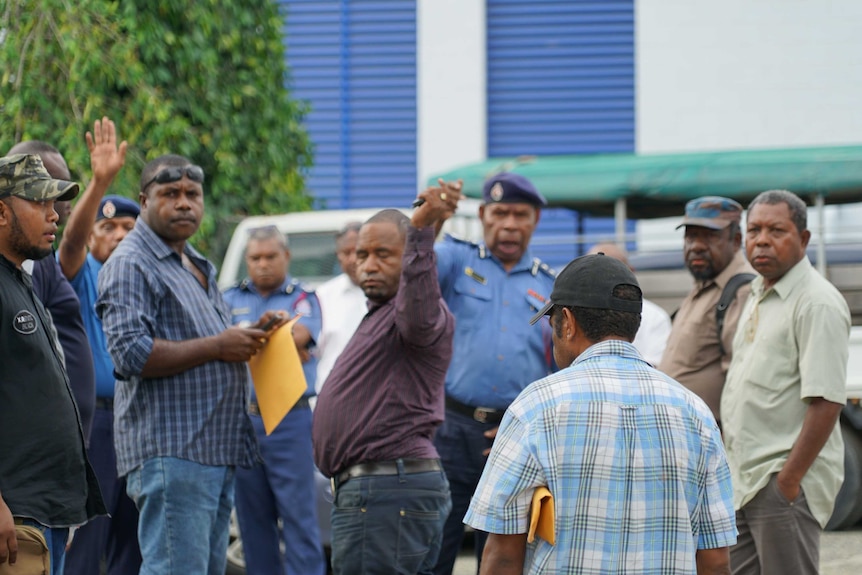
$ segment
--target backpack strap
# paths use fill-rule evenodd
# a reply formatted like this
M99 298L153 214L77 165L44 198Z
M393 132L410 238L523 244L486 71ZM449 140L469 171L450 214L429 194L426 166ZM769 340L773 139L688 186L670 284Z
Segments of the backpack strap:
M718 303L716 306L716 321L719 345L720 352L722 356L726 354L722 341L722 333L724 325L724 317L729 306L735 299L737 291L744 285L749 283L757 276L752 273L739 273L730 278L723 289Z

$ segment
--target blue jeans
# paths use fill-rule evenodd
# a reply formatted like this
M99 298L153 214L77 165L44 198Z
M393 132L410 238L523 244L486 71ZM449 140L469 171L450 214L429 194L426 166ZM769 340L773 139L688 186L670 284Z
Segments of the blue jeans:
M62 575L63 573L65 558L65 549L69 533L69 528L49 528L31 519L25 519L19 520L24 524L41 530L45 537L51 562L51 571L50 575Z
M234 471L232 467L209 466L171 457L156 457L146 461L127 476L127 493L135 503L140 513L138 536L142 557L141 575L223 575L225 570L230 513L233 506Z
M335 575L353 575L430 574L439 553L443 525L451 508L448 483L442 470L422 473L387 476L367 476L350 479L337 487L332 514L332 564Z
M452 503L452 510L445 524L440 553L434 571L435 575L450 575L461 547L464 534L463 519L467 511L473 494L477 486L487 459L481 452L491 447L492 441L484 436L484 432L494 428L497 424L484 424L462 414L446 409L444 423L438 428L435 438L435 446L440 456L451 489ZM487 533L476 531L474 537L477 561L480 562L487 537Z
M236 508L248 575L298 574L307 575L325 575L326 563L318 525L311 436L312 412L308 406L291 410L269 437L265 433L262 419L258 416L251 416L264 462L249 469L236 469ZM281 554L280 541L284 544L285 553Z
M126 478L118 478L113 433L113 410L97 408L95 412L89 447L87 453L99 483L110 517L97 517L77 530L67 553L64 575L91 575L99 572L102 558L106 561L107 575L138 575L141 564L141 556L137 538L138 512L133 501L126 495Z

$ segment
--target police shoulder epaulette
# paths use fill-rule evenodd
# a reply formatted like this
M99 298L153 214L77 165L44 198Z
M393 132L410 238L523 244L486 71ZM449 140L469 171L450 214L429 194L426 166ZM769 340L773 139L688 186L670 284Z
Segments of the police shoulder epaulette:
M536 276L540 271L546 275L552 278L556 278L556 273L554 269L550 268L547 264L542 262L539 258L533 258L533 264L531 270L531 275Z
M479 245L474 242L448 232L445 235L445 241L452 241L453 243L465 245L475 247Z
M297 278L292 278L290 282L286 285L283 292L289 295L293 293L297 289L298 289L308 294L314 294L314 289L301 282Z
M233 286L233 287L244 291L248 290L250 285L251 285L251 280L248 278L246 278L241 281Z
M469 248L477 250L480 258L484 260L487 256L487 247L483 244L479 244L470 240L462 238L451 233L447 232L445 235L445 241L451 242L462 246L466 246Z

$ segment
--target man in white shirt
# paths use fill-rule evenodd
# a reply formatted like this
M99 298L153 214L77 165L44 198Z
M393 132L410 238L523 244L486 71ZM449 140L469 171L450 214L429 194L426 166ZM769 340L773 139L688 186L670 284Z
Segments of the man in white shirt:
M643 298L642 318L640 327L634 340L633 344L646 361L656 366L660 363L671 330L671 318L665 310L653 302ZM591 255L601 252L622 262L634 272L628 261L626 251L613 243L600 243L595 245L587 253Z
M316 291L322 310L322 327L317 346L319 357L316 382L316 390L318 395L337 358L341 353L367 312L366 298L357 281L355 251L360 222L350 222L336 235L336 255L343 273L322 284Z

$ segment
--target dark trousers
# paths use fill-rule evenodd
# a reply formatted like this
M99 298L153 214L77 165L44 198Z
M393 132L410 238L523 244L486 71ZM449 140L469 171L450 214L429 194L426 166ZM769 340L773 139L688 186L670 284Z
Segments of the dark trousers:
M819 553L821 526L810 512L805 496L802 491L792 503L786 499L777 487L777 474L773 474L765 487L736 513L738 533L738 541L730 550L731 569L734 575L817 575L819 571Z
M96 575L100 573L101 558L106 558L107 575L138 575L142 560L137 537L138 511L126 492L125 480L117 477L116 458L113 439L113 410L96 408L88 453L89 460L97 477L110 517L100 517L89 522L75 531L71 545L66 555L64 575Z
M243 545L247 575L323 575L326 571L326 563L318 524L311 436L312 411L307 407L292 409L270 435L266 436L261 416L251 416L264 462L249 469L236 469L235 504ZM280 548L280 543L284 545L284 554Z
M434 440L449 483L452 499L452 509L444 527L443 540L437 563L433 571L435 575L451 575L463 541L464 531L463 519L467 511L472 496L477 486L487 459L481 452L491 447L492 441L484 437L484 433L494 428L497 424L484 424L462 414L447 409L444 422L438 430ZM475 534L475 546L477 561L481 560L487 534L478 530Z
M442 471L427 472L384 476L367 476L352 478L337 487L332 514L332 564L335 575L353 575L430 574L439 552L443 524L451 506L446 478Z

